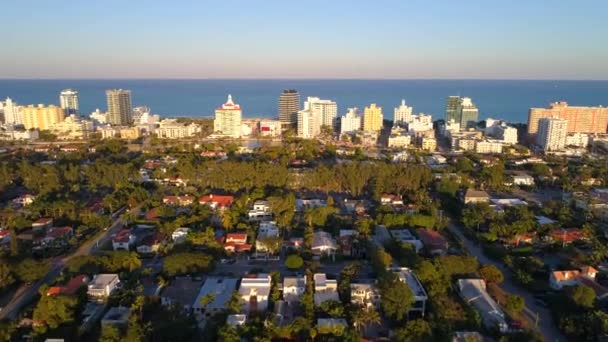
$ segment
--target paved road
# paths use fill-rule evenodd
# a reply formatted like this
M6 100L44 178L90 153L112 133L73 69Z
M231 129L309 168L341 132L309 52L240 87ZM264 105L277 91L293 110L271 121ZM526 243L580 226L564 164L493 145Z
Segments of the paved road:
M119 215L108 230L104 232L102 236L97 239L93 239L82 244L76 251L69 255L64 257L58 257L52 260L52 264L48 273L40 280L28 286L24 285L16 291L15 295L7 305L0 312L0 320L5 319L9 319L13 320L17 318L22 309L35 298L41 286L45 284L51 284L60 273L67 261L78 256L93 254L111 238L113 234L117 233L125 225L122 219ZM140 210L139 206L133 210Z
M554 342L561 341L566 341L565 337L561 334L552 318L550 311L546 308L537 305L532 294L528 291L517 284L513 278L511 271L500 262L494 260L487 257L483 252L480 246L475 242L464 235L460 227L453 223L450 223L447 228L460 239L464 246L472 256L476 257L481 264L490 264L495 266L503 272L504 278L501 288L508 292L522 297L526 303L526 307L524 313L532 322L536 321L537 315L539 320L538 325L538 330L544 337L546 341Z

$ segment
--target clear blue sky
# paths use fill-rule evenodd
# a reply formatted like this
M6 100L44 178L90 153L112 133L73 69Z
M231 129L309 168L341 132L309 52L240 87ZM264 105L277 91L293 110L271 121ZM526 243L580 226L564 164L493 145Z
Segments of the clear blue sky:
M509 79L608 79L608 0L313 0L309 1L241 0L196 1L168 0L3 0L0 27L3 48L0 52L0 78L460 78Z

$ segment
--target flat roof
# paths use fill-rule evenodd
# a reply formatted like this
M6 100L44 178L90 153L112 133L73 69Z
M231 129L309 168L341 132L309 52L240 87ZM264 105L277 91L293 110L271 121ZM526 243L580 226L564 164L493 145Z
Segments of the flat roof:
M201 298L209 294L213 295L214 297L213 301L206 306L206 309L222 309L226 308L226 303L228 302L236 288L238 279L234 278L214 277L209 277L201 288L191 308L202 308Z

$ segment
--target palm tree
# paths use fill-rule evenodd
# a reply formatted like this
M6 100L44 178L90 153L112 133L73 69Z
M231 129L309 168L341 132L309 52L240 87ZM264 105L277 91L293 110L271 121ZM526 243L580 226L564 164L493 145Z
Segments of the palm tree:
M370 307L358 309L355 313L353 317L353 324L358 328L363 327L364 333L368 325L373 324L377 324L381 322L380 316L376 309L372 306L368 306Z

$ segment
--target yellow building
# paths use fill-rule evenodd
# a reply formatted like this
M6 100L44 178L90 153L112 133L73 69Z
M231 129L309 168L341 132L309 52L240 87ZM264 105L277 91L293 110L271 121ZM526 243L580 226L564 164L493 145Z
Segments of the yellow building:
M382 108L375 105L377 104L371 104L369 107L365 107L364 111L363 124L363 131L381 131L383 124L383 119Z
M426 151L435 151L437 146L437 142L435 138L429 137L423 137L421 143L421 148Z
M121 128L120 131L120 138L123 139L129 140L136 139L140 137L141 137L141 130L137 127L130 127L128 128Z
M31 105L22 108L22 113L23 123L26 129L36 128L42 130L48 130L52 128L53 124L61 122L64 120L64 110L60 107L54 105L46 106L40 104L37 106Z

